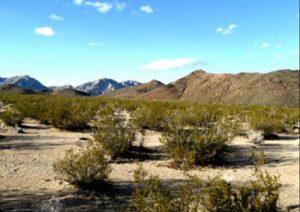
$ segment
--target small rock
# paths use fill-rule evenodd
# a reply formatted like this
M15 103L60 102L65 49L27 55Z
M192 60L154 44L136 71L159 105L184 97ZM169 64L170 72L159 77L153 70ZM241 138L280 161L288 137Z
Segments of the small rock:
M17 124L16 123L15 128L18 134L20 134L25 133L23 129Z

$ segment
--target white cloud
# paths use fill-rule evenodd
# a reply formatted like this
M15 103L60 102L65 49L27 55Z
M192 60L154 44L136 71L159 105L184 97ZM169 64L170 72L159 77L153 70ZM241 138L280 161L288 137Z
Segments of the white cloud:
M263 42L261 45L262 48L269 48L270 47L270 43L266 42Z
M275 58L279 60L283 60L287 58L286 57L284 54L279 54L275 55Z
M153 70L159 70L174 69L181 68L192 65L195 65L199 63L200 62L193 58L182 58L178 59L163 59L152 62L141 67L142 69Z
M100 13L105 14L110 11L113 7L113 5L109 3L105 2L89 2L89 1L85 3L85 5L93 7L99 11Z
M238 25L236 24L231 24L226 27L220 27L216 29L216 32L218 32L225 35L225 34L229 34L233 33L236 28L238 28Z
M153 8L149 5L144 5L140 7L140 11L144 13L149 14L154 12Z
M49 18L55 21L63 21L64 19L64 18L60 16L55 14L52 14L48 17L51 17Z
M282 48L282 44L276 44L275 47L278 48Z
M97 47L102 46L102 43L98 42L91 42L87 43L87 46L93 47Z
M55 31L50 27L48 26L44 26L46 27L40 27L35 29L35 33L43 36L51 37L55 35Z
M115 3L116 7L116 10L119 11L123 11L125 9L126 5L126 3L122 2L117 2Z
M74 4L79 6L82 5L85 0L73 0L73 2Z

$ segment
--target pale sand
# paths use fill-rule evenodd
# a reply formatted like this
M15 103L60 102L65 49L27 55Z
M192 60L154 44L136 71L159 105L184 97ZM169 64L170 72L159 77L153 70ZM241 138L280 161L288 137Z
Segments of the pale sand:
M17 195L18 192L23 193L45 194L72 191L73 187L57 179L53 170L53 162L63 157L65 150L75 147L81 137L91 138L90 134L86 133L66 132L38 124L33 121L27 121L26 125L31 127L25 129L25 134L18 134L12 129L8 128L0 130L0 135L5 136L4 138L0 138L0 199L9 196L9 194ZM238 152L227 156L228 160L233 162L228 165L220 167L200 168L190 171L189 174L195 175L203 179L220 175L225 179L231 181L245 181L253 178L253 166L248 157L252 149L263 149L269 161L263 168L271 174L278 175L283 186L280 195L280 201L283 207L294 205L298 205L297 209L299 209L299 138L285 136L280 140L275 140L265 141L264 145L259 146L249 143L247 138L241 137L236 137L230 146L238 148ZM135 161L117 164L113 162L112 166L113 170L110 176L111 180L118 183L132 183L133 179L132 174L139 164L142 164L149 174L157 175L164 181L171 183L186 179L183 171L169 168L170 160L168 160L164 154L157 152L152 155L160 156L140 162ZM158 151L162 146L159 141L160 133L147 131L144 146Z

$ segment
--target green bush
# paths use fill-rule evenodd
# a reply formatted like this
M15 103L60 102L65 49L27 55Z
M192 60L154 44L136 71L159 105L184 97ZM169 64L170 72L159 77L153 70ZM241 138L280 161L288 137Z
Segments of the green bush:
M107 180L111 169L108 163L105 158L102 150L98 148L91 148L89 149L83 150L76 152L73 150L68 150L65 155L63 159L58 161L54 163L54 170L58 175L60 177L70 183L79 186L85 186L87 185L101 183Z
M278 182L278 177L269 175L267 172L258 172L255 180L253 180L247 183L242 183L238 185L228 182L218 177L213 179L208 182L206 190L207 195L204 196L202 202L204 202L204 208L208 211L266 211L270 212L274 211L278 211L279 190L280 186Z
M102 115L101 119L97 125L97 129L93 136L97 142L101 145L105 152L110 155L113 160L119 157L127 157L132 147L132 144L135 139L135 132L130 126L125 126L124 121L120 115L116 115L113 110L107 109L101 113Z
M161 131L165 129L165 122L164 122L166 115L167 111L168 110L158 103L154 103L156 104L146 105L142 106L132 113L132 122L134 126L138 129L143 130L147 129L150 130Z
M203 181L196 177L190 176L187 181L175 186L164 186L162 182L158 177L152 176L148 177L146 173L141 167L134 172L135 183L137 183L137 187L135 191L128 211L206 211L210 212L217 211L234 211L238 212L251 211L264 211L268 212L275 211L281 211L278 205L280 184L278 182L278 178L260 170L256 172L256 179L242 183L235 183L227 182L220 177L216 177L207 181Z
M52 102L52 107L49 108L48 113L48 119L50 124L60 129L69 130L79 130L86 129L88 126L89 121L92 119L91 115L89 114L87 109L82 102L62 101L58 101L56 102Z
M20 112L13 108L10 108L5 111L1 112L0 113L0 118L4 123L5 124L9 126L21 125L23 120L22 114Z
M279 112L274 109L270 109L270 110L259 112L254 113L250 118L250 126L254 129L260 131L262 131L265 138L270 138L282 132L287 132L287 127L288 129L287 123L285 123L285 119L283 118L283 114L277 113Z
M225 147L228 140L228 133L220 128L216 126L209 128L201 130L196 128L188 129L176 128L174 125L174 128L168 132L164 133L161 140L167 153L174 161L176 165L180 166L184 166L188 167L196 165L206 165L214 161L219 158Z
M133 196L131 203L131 211L145 211L143 212L150 211L171 211L171 200L172 202L171 194L168 189L163 186L162 183L157 176L151 176L146 181L147 173L141 166L136 170L134 172L134 179L138 186L136 190L134 191Z

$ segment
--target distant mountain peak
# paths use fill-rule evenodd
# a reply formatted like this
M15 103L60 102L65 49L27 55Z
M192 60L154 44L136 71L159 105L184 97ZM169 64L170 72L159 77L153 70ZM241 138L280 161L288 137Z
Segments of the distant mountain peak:
M75 89L80 91L85 92L89 94L94 96L96 95L100 95L104 94L123 88L135 86L139 84L138 82L131 80L124 81L122 82L118 82L112 79L106 78L102 78L97 80L85 83L76 87Z
M0 86L10 85L14 85L21 88L26 89L34 90L35 91L40 91L47 90L49 89L37 80L27 75L23 75L21 76L16 76L9 78L3 79L5 80L0 81Z

